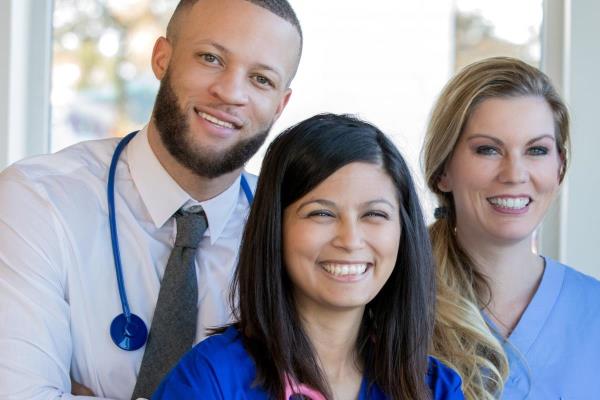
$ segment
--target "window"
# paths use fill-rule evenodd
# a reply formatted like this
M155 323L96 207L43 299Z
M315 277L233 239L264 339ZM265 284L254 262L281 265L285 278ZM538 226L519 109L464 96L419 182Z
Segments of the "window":
M418 176L421 144L431 106L445 82L455 70L477 59L493 55L513 55L537 65L540 60L540 29L542 18L542 0L473 0L406 2L379 0L369 3L340 0L315 1L292 0L305 34L305 49L298 74L292 85L294 93L287 109L273 129L274 133L308 116L324 111L354 113L376 124L393 138ZM162 34L177 0L55 0L54 29L54 59L52 103L52 149L57 150L76 141L98 137L121 136L144 125L148 121L158 84L150 70L150 56L154 40ZM250 172L258 172L263 154L259 154L247 165ZM420 186L424 186L422 179L417 179Z

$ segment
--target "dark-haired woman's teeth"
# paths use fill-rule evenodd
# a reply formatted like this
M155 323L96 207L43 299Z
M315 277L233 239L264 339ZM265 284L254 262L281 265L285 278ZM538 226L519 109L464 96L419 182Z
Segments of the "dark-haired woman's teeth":
M322 264L322 268L331 274L336 276L357 275L363 274L367 268L367 264L342 264L326 263Z

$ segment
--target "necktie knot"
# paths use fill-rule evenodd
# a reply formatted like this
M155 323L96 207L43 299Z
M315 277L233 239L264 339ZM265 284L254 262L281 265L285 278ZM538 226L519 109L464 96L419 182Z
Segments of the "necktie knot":
M203 210L200 208L199 210L189 211L179 210L175 215L177 232L175 242L175 246L196 249L204 233L208 226L206 216Z

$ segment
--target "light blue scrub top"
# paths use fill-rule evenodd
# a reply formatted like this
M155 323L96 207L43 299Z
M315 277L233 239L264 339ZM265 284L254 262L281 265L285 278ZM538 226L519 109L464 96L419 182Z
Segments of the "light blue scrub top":
M545 269L540 285L531 302L504 346L508 356L510 367L510 375L501 398L507 400L525 399L540 400L559 400L600 399L600 282L551 259L545 257Z

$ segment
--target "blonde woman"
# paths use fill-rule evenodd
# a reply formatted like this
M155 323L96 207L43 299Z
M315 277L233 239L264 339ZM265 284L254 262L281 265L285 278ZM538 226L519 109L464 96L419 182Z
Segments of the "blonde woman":
M600 355L600 282L532 251L533 235L558 192L566 171L569 152L569 119L567 109L547 77L537 69L513 58L492 58L467 66L447 84L433 110L423 151L427 183L439 201L435 222L430 229L437 265L438 302L433 354L460 373L466 397L470 399L527 399L592 398L600 393L600 383L594 368Z

